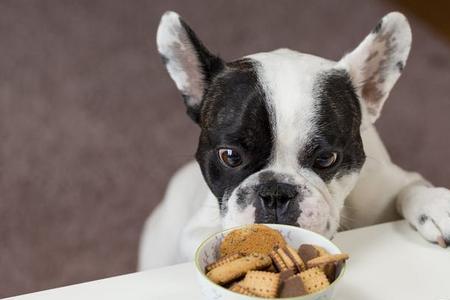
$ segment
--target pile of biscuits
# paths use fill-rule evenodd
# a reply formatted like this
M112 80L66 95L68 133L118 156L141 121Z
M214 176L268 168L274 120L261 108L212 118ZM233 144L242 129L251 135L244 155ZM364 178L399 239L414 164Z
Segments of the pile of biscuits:
M282 235L276 230L262 224L254 224L246 227L234 230L225 237L220 246L220 259L206 266L205 271L208 278L215 283L223 286L234 292L250 296L269 298L280 298L300 296L317 292L326 288L337 278L344 262L348 258L347 254L332 255L320 246L305 244L300 245L297 250L287 244Z

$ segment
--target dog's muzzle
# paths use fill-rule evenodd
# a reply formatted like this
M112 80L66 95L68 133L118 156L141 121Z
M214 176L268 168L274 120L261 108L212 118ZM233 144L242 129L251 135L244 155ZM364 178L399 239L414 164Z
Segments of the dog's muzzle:
M299 225L296 223L300 213L299 206L299 194L297 186L285 183L280 183L275 181L271 181L259 185L254 188L257 194L257 198L255 202L255 221L258 223L278 223L282 224Z

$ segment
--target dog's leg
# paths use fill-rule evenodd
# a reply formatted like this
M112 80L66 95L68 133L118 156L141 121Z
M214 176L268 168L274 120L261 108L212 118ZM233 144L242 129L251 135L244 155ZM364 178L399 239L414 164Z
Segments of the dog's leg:
M214 195L210 192L206 197L204 202L198 210L184 226L179 238L179 245L180 261L190 261L194 260L196 250L201 243L210 236L222 230L222 226L218 202Z
M342 214L343 218L341 222L343 229L365 226L399 219L397 213L401 215L429 241L449 245L450 239L450 193L449 189L432 187L420 174L406 171L392 163L388 154L374 127L370 126L363 132L362 137L367 158L356 186L346 201Z
M143 270L183 262L183 258L180 257L180 239L187 223L192 222L192 218L202 206L206 196L210 192L203 179L199 168L197 162L192 162L179 170L171 179L163 200L152 213L146 222L141 237L139 249L139 254L138 269Z
M444 247L450 246L450 190L444 188L434 187L429 184L419 183L412 183L402 189L397 198L397 205L399 213L414 226L421 235L430 242L435 242Z

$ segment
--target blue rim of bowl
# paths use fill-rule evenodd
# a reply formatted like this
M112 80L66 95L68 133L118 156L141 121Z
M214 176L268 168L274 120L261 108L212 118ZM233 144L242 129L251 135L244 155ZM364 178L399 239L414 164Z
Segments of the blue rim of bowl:
M200 269L199 262L199 255L200 251L204 246L208 242L212 239L219 234L225 234L237 229L253 225L252 224L248 224L234 227L212 234L199 245L195 253L194 263L197 270L202 276L202 277L215 286L232 295L239 295L244 298L253 299L264 299L266 298L243 295L232 291L210 280L206 275L204 271ZM343 266L340 272L338 277L326 288L320 291L305 295L301 296L282 298L273 298L275 299L298 300L306 299L308 297L318 295L333 287L342 277L345 272L346 268L346 263L344 262ZM332 241L321 235L312 231L299 227L290 225L282 224L261 224L272 228L271 225L296 228L296 230L300 229L312 233L329 242L335 246L339 251L341 253L343 253L339 247L335 245Z

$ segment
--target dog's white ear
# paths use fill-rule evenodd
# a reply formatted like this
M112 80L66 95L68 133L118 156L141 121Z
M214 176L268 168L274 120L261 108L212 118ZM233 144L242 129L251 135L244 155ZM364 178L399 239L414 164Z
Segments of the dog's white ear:
M347 70L351 78L357 93L361 100L363 109L363 118L367 118L371 123L375 122L379 115L385 101L404 68L411 46L411 30L407 20L403 14L396 12L392 12L383 17L368 36L361 42L359 46L350 53L345 56L339 61L338 66Z
M190 27L183 21L177 13L168 11L162 16L157 33L157 44L158 50L162 58L171 77L180 91L187 107L187 113L195 122L199 122L199 117L202 100L206 89L212 78L223 68L224 64L220 58L211 54L197 37Z

